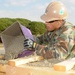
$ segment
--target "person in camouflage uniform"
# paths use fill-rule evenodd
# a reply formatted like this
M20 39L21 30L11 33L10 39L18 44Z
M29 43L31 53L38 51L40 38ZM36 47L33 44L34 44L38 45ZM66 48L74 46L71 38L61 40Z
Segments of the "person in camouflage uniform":
M34 41L30 39L25 39L24 42L24 47L30 49L28 50L32 50L34 49L37 55L43 56L45 59L56 58L66 59L71 58L75 56L75 41L74 43L75 39L74 40L75 36L75 30L72 24L68 22L66 22L67 14L68 14L66 9L62 3L58 2L51 2L48 6L46 10L44 15L41 16L41 17L45 22L47 30L44 34L39 36L36 38L35 37L35 41Z

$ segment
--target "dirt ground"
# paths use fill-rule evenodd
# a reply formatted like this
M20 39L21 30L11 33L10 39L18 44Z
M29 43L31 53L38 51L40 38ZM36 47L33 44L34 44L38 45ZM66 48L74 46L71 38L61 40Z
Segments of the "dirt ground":
M32 66L45 67L53 67L54 64L59 62L64 60L54 59L45 59L37 62L27 63L27 65Z
M40 61L28 63L26 64L30 66L43 67L51 67L51 69L54 65L55 64L60 62L64 60L63 59L59 60L61 59L45 59ZM75 66L71 69L74 70L75 70Z

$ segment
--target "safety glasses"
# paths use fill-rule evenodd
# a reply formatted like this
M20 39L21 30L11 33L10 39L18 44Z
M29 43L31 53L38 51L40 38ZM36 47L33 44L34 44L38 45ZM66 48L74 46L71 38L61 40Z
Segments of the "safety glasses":
M53 23L59 20L52 20L54 21L45 22L48 23Z

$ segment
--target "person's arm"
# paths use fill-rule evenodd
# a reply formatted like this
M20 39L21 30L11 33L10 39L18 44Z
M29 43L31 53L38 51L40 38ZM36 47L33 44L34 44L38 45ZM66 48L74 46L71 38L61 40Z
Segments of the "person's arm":
M51 47L47 46L44 46L37 44L36 49L36 53L39 55L43 56L45 58L61 58L66 59L74 56L72 52L72 50L74 46L74 41L75 29L73 32L72 29L69 29L67 30L63 33L60 35L60 38L59 36L57 40L59 41L55 44L53 44L55 45Z
M47 44L48 40L47 38L48 36L48 32L46 32L43 34L35 37L35 40L37 43L42 45L43 44Z
M34 36L34 40L30 39L25 39L24 42L24 48L28 49L29 50L34 50L37 45L37 44L42 45L46 45L46 43L48 43L47 39L45 39L49 36L47 36L47 32L39 36Z
M57 41L58 42L54 44L50 46L51 45L42 45L38 44L35 42L31 40L25 40L24 46L27 48L34 49L37 55L43 56L43 57L47 59L50 58L61 58L65 59L71 57L73 57L74 56L72 52L74 51L72 51L74 47L74 42L75 30L69 29L66 30L59 34L61 35L56 39ZM50 41L49 40L49 42L50 42Z

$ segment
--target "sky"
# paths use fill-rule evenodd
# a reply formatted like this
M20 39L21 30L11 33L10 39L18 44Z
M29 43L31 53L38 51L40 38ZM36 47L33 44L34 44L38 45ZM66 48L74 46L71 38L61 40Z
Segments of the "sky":
M53 1L60 1L67 7L69 14L67 21L68 21L75 25L75 0L0 0L0 18L23 18L28 19L32 21L42 21L40 17L42 15L45 13L45 10L49 3Z

